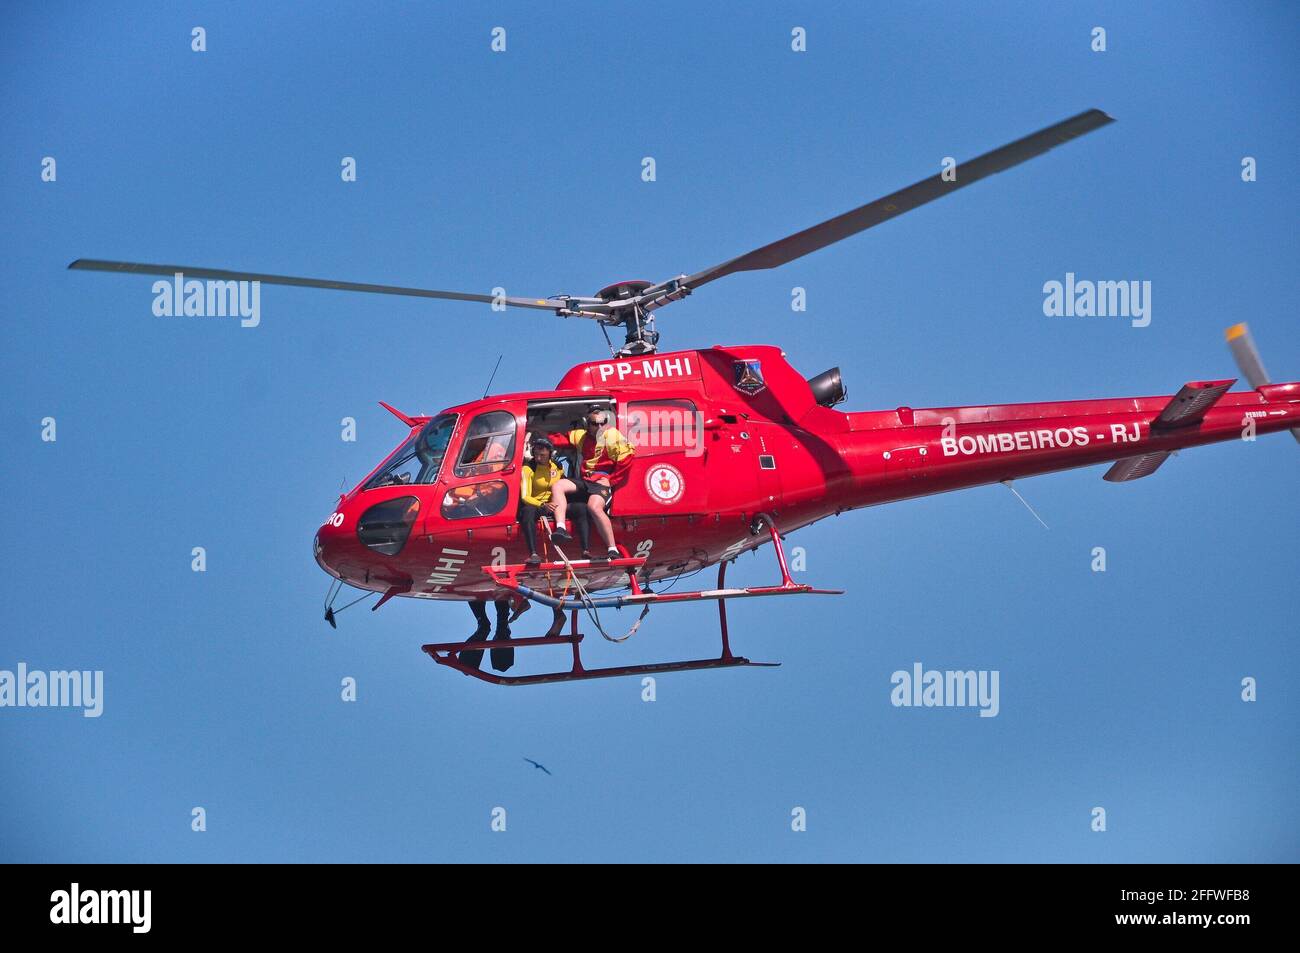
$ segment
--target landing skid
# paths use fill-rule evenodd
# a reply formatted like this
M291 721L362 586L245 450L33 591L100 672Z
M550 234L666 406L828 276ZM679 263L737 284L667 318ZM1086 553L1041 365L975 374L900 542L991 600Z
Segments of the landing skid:
M780 585L761 587L725 588L726 561L720 562L717 588L693 592L658 594L642 590L636 574L645 564L645 557L631 557L593 564L589 562L548 562L532 568L522 564L488 567L483 569L496 583L537 603L551 607L555 619L547 635L468 644L464 642L425 644L422 648L435 662L492 684L512 686L729 667L777 667L780 663L754 662L731 652L726 611L726 599L807 594L841 595L844 591L821 589L795 583L789 571L780 536L770 521L765 520L776 554L782 578ZM590 669L583 667L579 648L585 636L577 630L580 608L647 606L714 599L718 604L722 654L715 658ZM551 645L570 645L574 654L570 671L521 676L506 676L485 672L460 660L461 651L511 647L522 648ZM524 584L519 577L590 570L627 572L630 594L592 599L584 604L566 595L556 597ZM566 610L570 617L570 633L561 636Z
M724 630L723 654L717 658L590 669L583 667L579 647L585 636L577 630L579 609L571 609L571 631L569 635L515 638L475 644L495 648L511 646L518 648L547 645L572 645L573 663L570 671L521 676L507 676L483 671L460 661L459 652L475 647L462 642L427 644L421 647L435 662L492 684L514 686L589 679L652 674L703 669L745 666L776 667L779 663L752 662L746 658L732 655L727 644Z

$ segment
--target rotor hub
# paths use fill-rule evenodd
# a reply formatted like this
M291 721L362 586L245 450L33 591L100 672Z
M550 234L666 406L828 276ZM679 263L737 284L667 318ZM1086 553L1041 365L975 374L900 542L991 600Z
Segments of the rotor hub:
M650 313L641 303L641 295L654 286L654 282L636 279L620 281L609 285L596 292L596 296L611 307L608 319L602 319L601 323L608 326L623 326L626 332L623 347L618 351L618 356L635 356L655 353L659 336ZM625 306L619 307L622 301L628 302Z
M638 280L624 280L609 285L596 292L596 296L605 302L613 304L620 300L635 298L654 285L652 281Z

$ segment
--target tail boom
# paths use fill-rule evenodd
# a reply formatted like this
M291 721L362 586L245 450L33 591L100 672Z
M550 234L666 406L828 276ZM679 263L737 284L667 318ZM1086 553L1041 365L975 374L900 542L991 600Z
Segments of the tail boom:
M849 468L855 505L867 505L1097 464L1131 461L1112 469L1128 475L1108 479L1127 480L1150 474L1172 451L1227 440L1253 440L1255 436L1300 427L1300 382L1266 385L1258 390L1225 392L1232 381L1207 381L1188 384L1176 395L1027 404L917 409L849 414L850 431L841 436L841 453Z

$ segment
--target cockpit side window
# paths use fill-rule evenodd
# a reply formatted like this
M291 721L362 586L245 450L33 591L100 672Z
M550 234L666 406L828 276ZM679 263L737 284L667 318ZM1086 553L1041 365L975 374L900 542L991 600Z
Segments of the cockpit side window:
M467 431L455 471L457 477L477 476L499 472L509 466L513 459L517 426L514 414L503 411L491 411L480 415L473 420Z
M421 431L411 437L390 457L388 462L367 483L365 489L372 489L383 486L432 483L436 480L456 423L457 414L444 414L429 421Z

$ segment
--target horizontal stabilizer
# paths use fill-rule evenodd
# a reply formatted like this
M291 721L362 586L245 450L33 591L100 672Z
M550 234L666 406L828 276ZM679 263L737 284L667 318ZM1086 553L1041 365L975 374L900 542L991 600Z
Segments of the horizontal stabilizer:
M1156 428L1173 428L1187 426L1200 422L1206 413L1237 380L1230 380L1190 382L1184 385L1163 410L1153 423Z
M1158 451L1125 458L1116 461L1108 471L1103 475L1103 479L1110 482L1125 482L1142 478L1151 474L1170 456L1170 451Z

